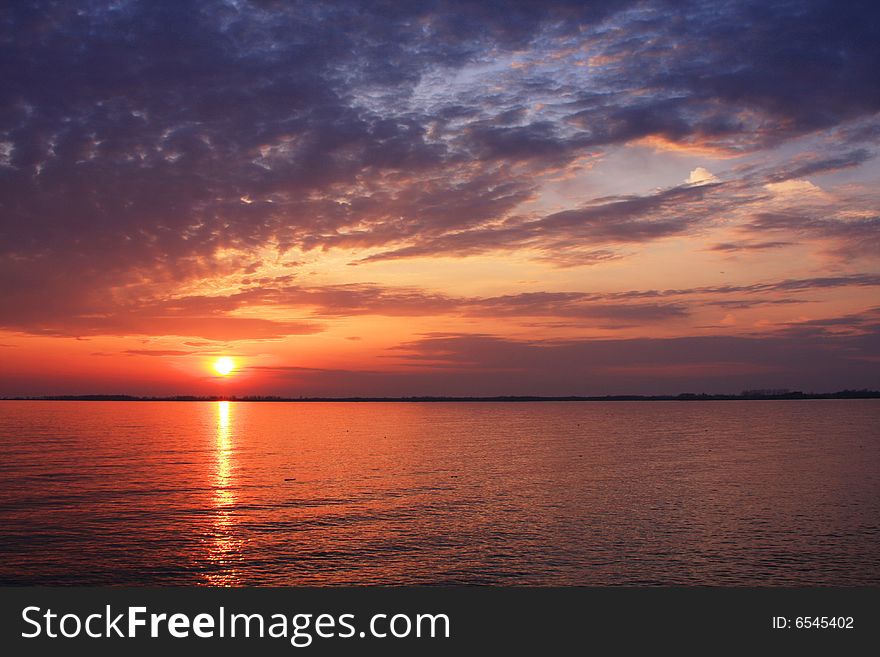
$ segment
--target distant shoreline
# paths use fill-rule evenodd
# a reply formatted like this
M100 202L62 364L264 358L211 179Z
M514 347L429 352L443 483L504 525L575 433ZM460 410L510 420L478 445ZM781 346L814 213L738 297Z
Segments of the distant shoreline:
M463 402L578 402L649 401L692 401L789 400L858 399L880 399L880 390L846 390L828 393L819 393L782 390L774 391L747 391L737 394L682 393L675 395L616 395L594 396L461 396L361 397L305 397L253 396L151 396L111 395L63 395L0 397L0 401L108 401L145 402L205 402L228 401L253 402L350 402L377 403L399 402L422 403Z

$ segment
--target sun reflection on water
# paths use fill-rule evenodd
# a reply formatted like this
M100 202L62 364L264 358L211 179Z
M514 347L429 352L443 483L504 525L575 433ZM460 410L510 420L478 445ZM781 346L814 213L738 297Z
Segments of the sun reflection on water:
M205 574L209 585L222 586L236 585L239 580L236 564L242 542L237 536L234 514L236 499L235 488L233 479L234 435L232 429L230 401L217 401L216 406L216 428L215 467L213 481L214 495L213 499L214 515L211 544L209 550L210 572Z

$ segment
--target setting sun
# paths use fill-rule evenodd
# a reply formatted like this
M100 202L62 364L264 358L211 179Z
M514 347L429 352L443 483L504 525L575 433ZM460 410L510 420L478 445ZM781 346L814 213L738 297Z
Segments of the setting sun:
M229 376L235 369L235 363L230 357L221 357L216 360L213 365L214 369L222 376Z

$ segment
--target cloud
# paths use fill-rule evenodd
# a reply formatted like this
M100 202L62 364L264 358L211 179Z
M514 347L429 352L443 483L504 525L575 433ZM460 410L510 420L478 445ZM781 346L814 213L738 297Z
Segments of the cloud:
M856 334L835 334L823 332L793 334L789 327L773 335L555 341L533 341L513 340L489 334L442 333L426 335L390 351L398 366L368 371L276 367L259 370L276 390L296 389L298 394L367 395L466 395L533 394L536 389L547 395L592 394L671 394L685 391L732 392L759 387L826 391L850 386L876 388L879 383L875 361L880 355L880 333L876 325Z
M794 337L805 337L821 336L832 337L844 335L855 336L871 335L880 332L880 307L865 309L862 313L815 319L805 319L789 322L783 326L779 333ZM869 354L866 358L870 359L874 357Z
M816 194L821 194L822 190L818 186L807 180L788 180L781 182L767 183L765 186L768 190L777 195L796 195L800 196Z
M880 216L873 215L853 217L828 218L808 212L791 211L793 212L762 212L755 215L752 220L741 228L741 232L754 236L773 234L792 235L817 241L825 252L837 258L848 260L858 257L875 258L880 251Z
M818 156L808 153L799 156L786 166L768 174L769 182L777 183L795 179L801 179L807 176L838 171L857 167L873 159L877 155L867 148L861 147L841 153L828 156Z
M5 298L13 301L8 304L0 304L0 329L38 335L75 337L105 335L132 336L178 336L220 341L251 339L275 339L290 335L316 333L324 328L314 321L282 320L235 316L229 313L242 305L238 297L152 298L137 289L130 298L120 294L107 297L100 286L80 285L78 297L65 296L66 287L56 284L54 277L37 294L26 288L15 288L5 291Z
M770 294L780 292L796 292L847 287L869 287L880 286L880 275L868 273L837 276L826 276L807 278L797 278L737 285L733 284L660 290L636 290L605 295L605 298L636 298L673 297L693 295L714 296L732 294Z
M715 244L709 247L710 251L730 252L747 251L760 251L773 249L777 249L792 245L792 242L778 241L755 242L745 241L738 241L736 242L728 242Z
M178 350L145 349L144 349L130 349L122 352L129 355L146 356L155 356L159 357L176 356L181 356L190 355L197 352Z
M0 11L3 84L0 90L0 327L47 335L175 335L212 340L271 339L323 330L323 319L374 312L530 313L615 321L657 321L686 315L689 309L673 304L631 306L582 300L469 300L434 294L338 287L307 291L258 273L266 252L353 250L361 263L441 256L453 257L515 251L557 267L595 266L622 259L654 241L693 236L772 196L802 196L808 176L861 166L873 158L880 104L876 75L880 47L871 30L878 17L875 5L810 1L795 3L689 3L606 1L491 2L421 1L403 3L315 2L160 3L134 0L121 3L6 3ZM704 166L693 169L685 185L553 204L541 198L548 180L591 165L609 151L640 142L729 156L769 149L819 135L829 142L820 154L717 179ZM754 211L737 249L815 239L840 254L877 255L877 217L847 219L787 211L773 216ZM185 292L195 281L237 275L264 291L212 300ZM284 320L231 314L258 305L307 309Z
M552 213L536 219L513 219L500 225L493 225L448 233L435 237L416 237L413 244L366 257L360 262L370 262L435 255L442 255L458 257L499 250L525 249L536 251L539 259L552 263L557 262L556 253L562 256L557 260L561 266L572 266L574 259L579 259L579 264L589 264L619 257L615 252L594 247L601 245L621 245L645 243L684 233L711 214L711 195L722 183L708 183L698 186L685 185L657 191L651 194L601 198L579 208ZM688 214L679 211L682 204L688 204Z
M691 185L698 185L713 182L717 182L718 178L704 167L697 167L691 171L688 177L684 182Z
M742 307L798 302L798 295L809 291L844 288L864 288L880 286L880 275L866 273L760 282L746 284L663 289L649 289L608 292L537 291L491 296L460 296L414 287L394 287L368 283L310 286L281 284L247 289L229 294L183 296L133 304L106 300L91 306L81 315L50 306L29 307L0 318L0 326L9 330L39 335L73 336L132 335L199 337L202 341L187 340L184 344L194 347L212 346L215 341L270 339L321 332L335 319L366 316L411 317L507 318L525 325L535 318L588 321L591 327L649 326L664 322L688 319L699 306L726 305ZM298 318L287 320L240 316L242 311L253 313L268 308L280 316ZM722 250L729 251L752 246L734 245ZM160 355L183 355L191 352L171 353L163 350ZM144 356L151 350L131 350ZM755 248L775 248L765 244Z

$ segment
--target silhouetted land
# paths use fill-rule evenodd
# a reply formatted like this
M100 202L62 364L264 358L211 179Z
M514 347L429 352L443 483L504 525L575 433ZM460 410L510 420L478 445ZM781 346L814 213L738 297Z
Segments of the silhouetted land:
M239 401L256 402L523 402L602 401L715 401L738 400L796 400L819 399L880 399L880 391L863 389L859 390L846 390L828 393L820 393L783 390L748 390L734 394L682 393L675 395L542 396L507 396L473 397L438 396L388 397L298 397L294 398L275 396L147 396L115 395L60 395L29 397L4 397L0 399L20 401L32 400L53 401Z

